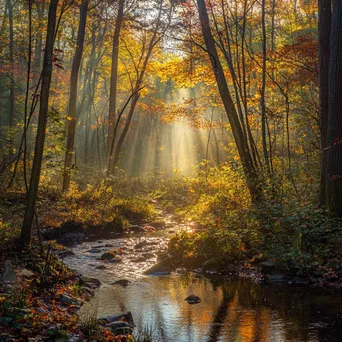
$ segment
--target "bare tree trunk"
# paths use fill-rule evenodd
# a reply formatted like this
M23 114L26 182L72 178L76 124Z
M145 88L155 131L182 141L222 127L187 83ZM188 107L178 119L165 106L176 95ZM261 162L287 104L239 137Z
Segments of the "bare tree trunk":
M110 147L113 139L115 122L117 90L118 70L119 43L120 33L123 17L123 12L125 0L119 0L119 5L114 34L113 39L112 60L111 77L110 90L109 105L108 128L107 146L108 164L108 170L113 166L110 163Z
M35 207L38 191L42 162L48 112L49 97L52 69L53 46L56 22L56 13L59 0L51 0L49 8L47 32L42 75L42 88L40 96L40 106L36 140L34 157L31 174L29 190L27 196L26 209L25 211L23 224L19 241L21 245L26 245L30 244L32 225L35 211Z
M342 100L342 13L342 2L339 0L333 0L332 4L333 12L332 16L331 37L329 68L329 81L328 85L329 93L329 104L328 127L327 142L329 146L327 150L326 181L326 197L328 208L331 214L335 215L342 219Z
M88 0L83 0L80 9L80 19L79 23L77 40L77 44L73 61L71 73L70 91L69 102L69 108L68 113L69 119L67 135L66 151L64 168L63 181L63 191L68 191L70 184L70 175L72 162L72 158L74 153L74 145L76 126L76 114L78 86L78 81L79 69L82 57L87 16L88 6Z
M247 138L244 134L241 126L237 112L230 94L221 63L218 56L214 40L211 32L207 9L204 0L197 0L199 16L203 35L209 57L210 57L211 63L224 107L231 126L234 138L237 148L243 167L251 197L253 202L257 202L261 199L262 195L259 182L258 173L254 166L252 158L248 147Z
M325 196L325 187L326 179L325 181L326 169L326 160L327 134L328 108L328 99L329 95L328 84L329 64L330 46L331 20L331 0L318 0L318 7L319 20L318 27L319 51L319 84L320 106L320 120L321 142L321 156L320 179L320 192L319 199L322 206L326 203Z

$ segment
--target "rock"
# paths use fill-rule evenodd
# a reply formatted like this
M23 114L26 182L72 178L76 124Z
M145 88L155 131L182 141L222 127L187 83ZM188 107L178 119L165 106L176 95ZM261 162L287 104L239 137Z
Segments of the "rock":
M156 228L159 229L164 229L165 227L165 221L154 221L156 222L152 222L151 225L151 226Z
M168 233L171 234L176 233L176 231L174 230L169 230Z
M155 265L150 268L143 273L146 275L150 275L160 273L162 272L163 273L167 272L168 273L175 269L175 267L172 263L171 259L168 257L159 262Z
M201 302L201 301L200 297L199 297L195 295L192 295L188 296L185 300L187 303L192 304L197 304Z
M126 279L121 279L117 281L116 280L113 284L112 282L113 285L118 285L124 287L126 287L132 282Z
M58 257L62 258L75 255L75 253L71 250L67 250L69 249L58 252Z
M138 243L134 246L134 249L140 249L148 245L148 242L145 240L142 241Z
M64 294L61 294L60 297L59 297L62 302L67 305L77 305L79 306L83 304L83 302L77 299Z
M115 321L106 325L106 327L109 327L112 331L114 335L127 335L132 333L133 332L133 328L128 322L122 321Z
M103 265L96 266L96 269L101 269L102 270L106 269L106 266L104 265Z
M4 264L4 271L1 277L1 281L5 283L16 283L17 281L17 274L16 270L9 261L6 261Z
M140 233L145 232L145 231L144 227L137 225L132 225L130 226L129 227L129 231L135 233Z
M101 286L101 282L97 278L85 277L81 277L79 280L79 285L83 287L85 287L96 288Z
M157 257L152 253L143 253L142 255L146 260L151 259Z
M6 261L4 264L4 271L0 279L3 283L7 284L11 284L20 283L25 279L30 279L36 276L35 275L32 271L31 271L25 268L20 267L16 268L12 265L10 261Z
M260 263L261 272L265 275L267 274L272 275L277 275L282 274L282 270L278 265L271 261L266 261Z
M204 262L203 267L202 265L202 270L206 272L207 271L217 271L221 270L222 266L223 266L223 262L222 258L213 258Z
M116 257L114 256L116 256L114 251L110 251L103 253L100 258L103 260L110 260L114 258Z
M277 275L273 275L269 276L269 281L273 283L281 282L285 282L286 280L286 279L285 275L281 274Z
M289 285L298 286L309 286L309 282L303 279L298 277L295 277L289 281L288 282Z
M106 322L104 323L109 323L117 321L124 321L132 325L134 324L133 319L132 313L130 312L126 312L128 313L124 313L117 315L108 316L100 318L100 320Z
M98 253L101 251L99 250L94 248L87 251L89 253Z
M146 260L146 258L142 256L134 258L130 261L134 262L138 262L136 263L141 262L147 261Z

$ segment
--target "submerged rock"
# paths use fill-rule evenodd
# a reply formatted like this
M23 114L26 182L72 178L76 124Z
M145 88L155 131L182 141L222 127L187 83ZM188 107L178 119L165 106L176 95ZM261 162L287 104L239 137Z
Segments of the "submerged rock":
M134 249L140 249L148 245L148 242L146 240L142 240L144 241L141 241L134 246Z
M192 304L197 304L201 302L201 301L200 297L199 297L195 295L192 295L188 296L185 300L187 303Z

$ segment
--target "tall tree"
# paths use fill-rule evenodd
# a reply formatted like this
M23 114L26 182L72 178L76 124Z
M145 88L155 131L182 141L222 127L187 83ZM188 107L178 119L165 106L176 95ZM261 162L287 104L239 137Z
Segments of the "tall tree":
M115 26L115 30L113 38L112 51L112 64L111 68L110 89L109 105L108 126L107 150L108 160L108 169L112 168L112 162L110 157L109 159L112 141L114 138L114 131L116 112L117 87L118 75L118 68L119 46L120 30L121 30L123 18L123 13L125 0L119 0L119 4L117 17Z
M51 0L49 7L47 31L42 74L42 84L40 98L40 104L36 139L34 157L32 168L29 190L27 196L25 215L20 237L20 244L25 245L29 244L31 239L31 232L35 209L42 163L47 120L48 112L50 87L53 62L53 50L56 21L56 13L59 0Z
M214 39L211 32L210 24L207 10L205 0L197 0L199 17L207 52L209 56L219 91L228 119L230 123L237 149L242 163L248 186L252 200L256 203L260 200L262 195L259 182L259 175L254 165L248 145L247 138L243 131L236 109L229 90L225 76L217 51Z
M331 38L330 50L328 87L329 93L329 109L328 122L327 139L328 147L326 151L327 156L326 179L326 198L328 207L330 212L340 218L342 218L342 100L342 13L342 2L339 0L333 0L332 5L333 10L332 15Z
M66 150L64 167L63 182L63 191L68 191L70 184L70 175L72 162L72 158L74 153L74 144L75 140L77 103L78 83L79 70L83 52L84 41L86 24L88 8L88 0L82 0L80 8L80 17L78 29L77 44L73 60L71 73L70 90L69 100L68 119L67 139L66 146Z
M328 106L328 99L329 95L328 84L329 62L330 48L331 20L331 0L318 0L318 29L319 51L319 88L320 110L319 114L320 118L321 146L321 159L320 182L320 201L322 205L325 204L325 190L326 158L327 136Z
M13 19L13 4L11 0L7 0L8 15L9 25L9 51L10 73L10 85L9 108L9 127L13 127L14 123L15 113L15 94L14 71L14 42Z

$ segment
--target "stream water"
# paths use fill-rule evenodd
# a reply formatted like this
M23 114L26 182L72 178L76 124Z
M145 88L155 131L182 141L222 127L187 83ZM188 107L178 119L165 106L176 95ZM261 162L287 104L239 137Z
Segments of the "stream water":
M329 342L342 341L342 296L340 292L309 288L300 288L271 284L259 284L250 279L209 279L190 272L155 276L143 276L143 271L156 263L156 252L165 248L170 230L137 236L93 242L83 243L73 248L74 256L67 257L64 262L84 275L99 278L103 284L93 299L82 307L81 314L96 313L98 317L119 314L123 312L131 311L135 322L137 332L142 331L148 326L153 333L153 342L211 342L218 341L241 342L325 341ZM98 259L101 254L113 248L120 248L122 261L117 263L105 262ZM191 293L201 297L201 303L192 305L183 300ZM127 279L131 281L126 288L113 283L121 279ZM143 248L136 245L144 240Z

